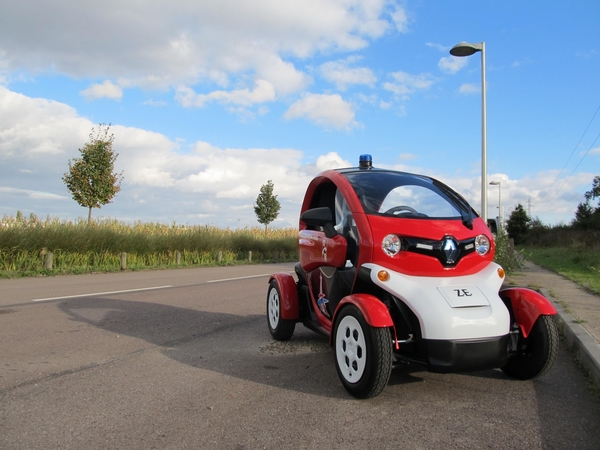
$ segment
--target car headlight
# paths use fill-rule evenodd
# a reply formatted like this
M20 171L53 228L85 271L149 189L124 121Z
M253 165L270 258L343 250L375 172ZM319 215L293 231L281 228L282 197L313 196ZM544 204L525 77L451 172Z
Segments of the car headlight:
M385 253L390 256L395 256L400 252L402 245L401 240L398 236L393 234L388 234L390 235L385 236L382 242L382 248Z
M475 248L478 254L482 256L486 254L487 254L490 249L491 246L490 241L488 237L484 235L478 235L475 239Z

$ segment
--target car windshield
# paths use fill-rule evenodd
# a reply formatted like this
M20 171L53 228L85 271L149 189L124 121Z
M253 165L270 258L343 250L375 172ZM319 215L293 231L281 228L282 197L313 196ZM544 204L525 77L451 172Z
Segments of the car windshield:
M468 203L458 194L442 183L427 177L407 173L387 171L369 170L370 171L350 172L344 173L357 195L366 213L371 214L379 214L396 217L432 219L462 219L466 226L475 215Z

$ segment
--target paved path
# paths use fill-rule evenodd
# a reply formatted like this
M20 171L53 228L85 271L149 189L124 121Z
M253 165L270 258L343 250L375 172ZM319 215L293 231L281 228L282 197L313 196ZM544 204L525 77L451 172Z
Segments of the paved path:
M558 274L544 269L526 260L524 267L516 274L507 276L507 283L538 290L554 304L559 314L557 318L567 344L575 353L581 364L585 367L596 384L600 385L600 296L589 293L575 283Z

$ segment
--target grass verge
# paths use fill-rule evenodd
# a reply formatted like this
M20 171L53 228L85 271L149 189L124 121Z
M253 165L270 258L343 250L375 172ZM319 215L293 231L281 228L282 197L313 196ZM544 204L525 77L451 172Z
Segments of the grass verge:
M528 246L522 248L523 255L534 263L540 266L558 273L575 282L594 294L600 295L600 250L593 247L536 247Z

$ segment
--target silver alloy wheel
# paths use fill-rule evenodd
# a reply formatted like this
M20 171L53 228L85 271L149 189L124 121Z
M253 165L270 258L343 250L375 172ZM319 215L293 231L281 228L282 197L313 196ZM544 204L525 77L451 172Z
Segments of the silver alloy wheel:
M269 321L270 325L273 330L277 329L279 323L280 317L280 301L279 294L276 288L271 288L269 292L268 305L268 313Z
M336 355L341 374L348 383L356 383L360 381L364 373L366 367L367 349L364 332L359 322L355 317L348 315L342 319L337 328L336 337Z

